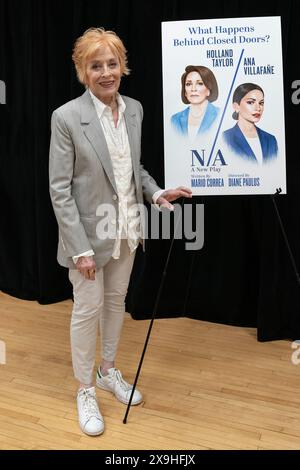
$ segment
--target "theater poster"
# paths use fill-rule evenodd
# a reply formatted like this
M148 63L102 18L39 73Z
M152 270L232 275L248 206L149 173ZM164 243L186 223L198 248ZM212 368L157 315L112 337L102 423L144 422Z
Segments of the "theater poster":
M164 108L165 187L184 185L192 188L194 195L267 194L274 194L279 187L286 194L285 135L281 24L280 17L257 17L247 18L196 20L169 22L162 23L163 92Z

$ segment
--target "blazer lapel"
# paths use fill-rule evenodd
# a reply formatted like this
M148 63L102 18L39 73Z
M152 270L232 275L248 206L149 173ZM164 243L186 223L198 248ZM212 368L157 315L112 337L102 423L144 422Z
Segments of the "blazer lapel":
M180 124L182 131L183 134L187 134L188 132L188 120L190 108L188 106L180 115Z
M129 143L130 147L133 170L135 179L136 187L138 187L139 177L139 155L137 147L138 142L137 141L137 129L136 114L133 110L129 109L128 103L126 100L126 107L124 115L125 118L125 122L127 130Z
M269 154L268 143L268 139L266 138L266 134L264 134L260 128L256 127L256 128L259 138L262 150L263 155L263 159L267 159Z
M88 140L92 146L100 161L106 173L108 178L117 194L117 188L114 176L113 168L106 141L101 125L91 98L88 90L81 96L81 121L83 132Z
M200 126L198 130L198 134L203 133L209 130L216 118L218 113L218 109L213 105L209 102L208 101L207 107L204 114L203 119Z
M243 157L248 159L252 161L256 161L257 163L257 160L251 148L239 127L237 123L234 128L234 139L236 147L240 148L239 152Z

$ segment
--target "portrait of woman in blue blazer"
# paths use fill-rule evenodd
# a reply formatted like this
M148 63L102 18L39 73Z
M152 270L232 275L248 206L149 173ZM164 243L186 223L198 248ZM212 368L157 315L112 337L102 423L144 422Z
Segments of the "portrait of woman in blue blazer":
M180 134L192 138L210 131L219 113L219 108L212 104L218 97L218 85L215 76L211 70L204 66L187 65L181 79L181 98L184 104L190 105L182 111L175 114L171 117L171 123L174 129Z
M277 138L256 126L262 116L264 109L264 90L259 86L252 83L244 83L237 87L233 95L233 104L234 112L232 116L238 122L234 127L223 132L223 137L229 149L245 160L259 164L270 162L277 157L278 149Z

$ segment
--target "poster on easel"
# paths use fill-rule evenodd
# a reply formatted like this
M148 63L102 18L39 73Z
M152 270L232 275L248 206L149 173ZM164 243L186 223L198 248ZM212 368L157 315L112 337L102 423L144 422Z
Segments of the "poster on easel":
M231 195L274 194L279 187L285 195L286 186L285 125L281 25L280 17L243 18L162 22L162 49L164 128L165 187L187 186L193 189L193 195Z

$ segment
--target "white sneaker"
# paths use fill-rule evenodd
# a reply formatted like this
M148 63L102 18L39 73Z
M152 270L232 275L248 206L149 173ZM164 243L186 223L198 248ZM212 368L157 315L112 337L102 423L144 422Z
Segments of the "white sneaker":
M119 401L125 404L128 404L133 386L128 383L122 378L122 374L118 369L112 368L108 369L108 375L102 376L98 367L96 381L96 385L100 388L104 390L112 392ZM131 404L136 405L142 402L142 396L140 392L135 388Z
M94 436L103 433L104 429L104 421L97 404L95 387L91 387L86 389L84 388L79 390L77 397L77 404L79 420L79 424L82 431L87 434Z

